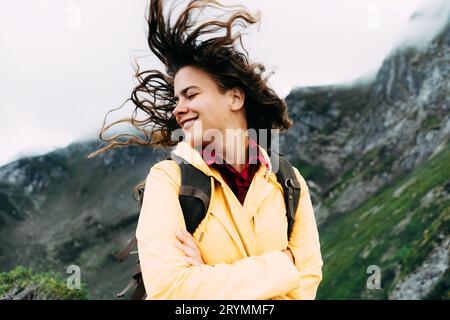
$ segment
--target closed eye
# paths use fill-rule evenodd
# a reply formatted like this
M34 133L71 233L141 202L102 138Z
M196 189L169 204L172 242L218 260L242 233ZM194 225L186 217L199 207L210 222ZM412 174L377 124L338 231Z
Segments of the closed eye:
M173 97L173 103L176 104L178 103L179 99L178 97ZM193 94L189 96L186 97L189 99L191 99L200 93L196 93L194 94Z

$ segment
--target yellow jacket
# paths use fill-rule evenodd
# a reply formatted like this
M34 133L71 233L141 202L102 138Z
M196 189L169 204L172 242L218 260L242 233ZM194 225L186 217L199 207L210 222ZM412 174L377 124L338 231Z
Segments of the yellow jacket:
M192 266L183 259L184 253L173 245L176 240L175 231L186 227L178 196L181 180L179 165L172 160L163 160L152 166L146 180L146 185L143 202L136 231L139 257L143 279L148 299L215 299L219 300L242 299L266 300L273 299L314 299L319 284L322 278L322 260L318 232L307 184L296 168L294 170L301 185L301 193L292 233L288 244L286 212L282 189L271 167L260 166L252 181L243 205L239 201L216 169L208 166L203 160L200 154L186 142L180 142L173 151L209 176L213 187L210 204L205 217L199 225L193 235L201 251L205 265ZM285 253L281 252L288 247L295 257L295 266ZM265 158L270 164L270 159L264 149L259 147Z

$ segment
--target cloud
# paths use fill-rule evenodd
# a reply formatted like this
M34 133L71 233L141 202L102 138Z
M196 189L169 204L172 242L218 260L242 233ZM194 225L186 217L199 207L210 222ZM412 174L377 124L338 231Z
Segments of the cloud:
M446 0L427 0L422 2L403 29L400 34L398 42L398 47L409 46L415 47L420 49L427 45L430 41L450 23L450 1Z

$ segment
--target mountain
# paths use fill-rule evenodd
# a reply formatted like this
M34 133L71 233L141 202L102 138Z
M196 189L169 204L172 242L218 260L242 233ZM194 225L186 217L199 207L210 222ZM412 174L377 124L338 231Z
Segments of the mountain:
M450 204L449 200L450 172L449 144L450 128L450 22L428 46L420 50L411 46L398 49L387 58L373 81L345 85L299 88L292 91L286 98L291 115L295 120L294 126L282 138L282 149L306 177L311 189L321 236L322 249L324 256L324 277L318 297L323 299L402 298L448 297L449 284L448 263ZM381 271L382 290L367 290L365 281L369 276L365 269L371 265L379 266ZM433 265L439 266L435 271Z
M448 269L450 211L450 33L450 24L424 48L405 47L395 50L385 61L374 79L341 85L296 88L285 98L295 124L281 138L281 151L295 164L307 181L310 188L319 228L324 264L324 277L318 292L318 299L404 299L449 298L449 273ZM100 147L98 140L77 143L42 156L20 159L0 168L0 272L12 270L18 265L30 266L37 272L55 271L67 276L66 269L72 265L80 265L82 282L86 284L90 297L110 299L128 283L132 260L119 264L111 257L134 233L138 216L138 206L131 196L131 189L145 178L151 166L166 155L167 151L138 147L115 148L96 158L87 160L86 155ZM377 269L380 276L380 289L368 289L372 270Z
M128 272L134 263L131 259L120 264L113 259L113 255L132 237L137 223L139 208L131 193L134 186L145 179L152 164L164 157L165 152L148 148L118 148L92 159L87 159L86 155L100 147L98 142L73 143L74 144L42 156L21 159L0 168L0 271L8 271L19 265L30 267L37 272L56 271L67 277L66 269L74 264L81 268L81 278L87 285L91 297L111 299L128 283L130 277Z
M291 160L297 160L299 165L312 174L311 179L317 183L316 188L322 199L329 200L319 215L319 221L325 220L329 212L338 213L350 210L361 204L365 199L400 175L413 169L429 157L434 150L448 141L449 126L448 119L450 104L448 73L450 75L450 27L448 27L429 46L424 52L409 48L394 52L385 60L374 82L351 85L300 88L292 91L286 98L291 116L295 121L294 125L283 138L282 143ZM347 176L352 172L367 170L365 175Z

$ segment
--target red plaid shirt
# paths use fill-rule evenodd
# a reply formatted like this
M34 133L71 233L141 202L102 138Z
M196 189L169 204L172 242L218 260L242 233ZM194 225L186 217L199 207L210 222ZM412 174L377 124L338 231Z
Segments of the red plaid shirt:
M210 155L205 152L205 148L202 149L202 155L204 160L208 165L218 169L222 177L239 200L241 204L243 204L248 190L255 174L262 162L268 168L268 164L264 156L259 151L257 143L253 139L249 139L249 147L256 151L249 153L248 161L243 170L239 172L218 155L216 155L215 150L211 151Z

